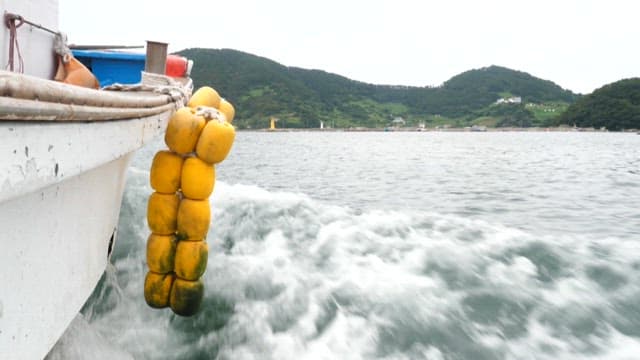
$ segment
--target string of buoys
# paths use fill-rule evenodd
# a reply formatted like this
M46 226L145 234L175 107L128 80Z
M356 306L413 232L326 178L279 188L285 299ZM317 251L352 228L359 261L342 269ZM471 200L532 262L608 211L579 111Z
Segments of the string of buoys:
M215 187L215 165L223 161L229 153L235 138L235 129L231 124L235 115L234 107L211 87L204 86L195 92L186 106L177 110L169 120L165 134L165 143L168 149L158 151L153 158L150 173L150 185L154 191L148 199L147 220L151 234L148 239L146 257L148 269L144 285L144 297L149 306L155 308L170 307L175 314L183 316L192 316L198 311L204 295L204 286L200 278L206 270L209 249L206 240L211 218L209 199Z

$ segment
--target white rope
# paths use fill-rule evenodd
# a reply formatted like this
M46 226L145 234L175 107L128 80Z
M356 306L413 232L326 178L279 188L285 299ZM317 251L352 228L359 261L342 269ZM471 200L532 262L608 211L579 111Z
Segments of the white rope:
M226 122L226 118L224 114L217 109L212 107L202 106L198 106L196 109L196 115L204 117L207 121L213 120L217 120L218 122L222 123Z
M71 51L67 44L67 35L61 32L56 34L54 42L54 49L55 53L61 56L64 63L67 63L72 55Z
M129 91L147 91L169 95L174 102L181 102L182 106L186 106L188 101L191 96L193 88L193 83L190 78L186 78L185 83L180 82L163 75L142 72L142 82L138 84L124 84L116 83L103 87L102 90Z

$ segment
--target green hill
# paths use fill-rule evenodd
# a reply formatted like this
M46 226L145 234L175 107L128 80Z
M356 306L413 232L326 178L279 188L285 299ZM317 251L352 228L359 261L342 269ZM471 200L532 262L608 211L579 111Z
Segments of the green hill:
M596 90L592 93L583 97L570 106L556 121L559 124L575 125L579 127L590 127L599 128L604 127L610 130L640 129L640 78L632 78L618 81L604 86Z
M452 78L439 87L419 87L376 85L356 81L320 70L309 70L293 67L287 67L265 58L229 49L187 49L178 53L193 60L195 64L192 75L196 87L211 85L233 103L237 110L235 125L239 127L265 128L270 116L280 118L279 127L319 127L321 120L326 126L341 127L385 127L396 117L403 117L409 125L451 123L459 126L471 124L474 120L488 113L497 113L490 109L497 99L507 96L519 96L524 102L541 103L547 102L572 103L578 96L548 81L539 79L525 73L495 66L465 72ZM515 113L525 112L534 120L536 115L521 104ZM510 111L506 111L496 122L509 118Z

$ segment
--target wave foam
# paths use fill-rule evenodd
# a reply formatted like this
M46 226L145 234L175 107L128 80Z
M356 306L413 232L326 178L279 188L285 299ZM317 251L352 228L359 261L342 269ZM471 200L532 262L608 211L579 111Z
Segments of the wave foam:
M139 211L146 201L145 184L128 188L123 206L126 211L119 242L113 260L117 270L113 279L104 282L85 311L93 327L137 358L173 357L233 359L312 359L345 358L355 359L464 358L484 359L507 358L623 358L639 347L640 307L635 300L640 293L637 243L620 239L600 239L536 236L513 228L462 217L427 212L375 210L363 212L318 202L303 194L267 191L258 187L217 183L212 203L212 225L208 238L211 247L208 269L204 276L206 293L201 314L187 319L147 308L142 297L145 240L144 213ZM116 306L103 306L110 301L106 290L115 288L119 295Z

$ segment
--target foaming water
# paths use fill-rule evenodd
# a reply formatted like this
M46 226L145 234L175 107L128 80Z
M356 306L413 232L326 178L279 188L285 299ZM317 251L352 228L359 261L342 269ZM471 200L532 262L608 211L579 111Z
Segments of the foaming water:
M115 346L96 329L90 325L82 314L78 314L50 352L45 358L47 360L56 360L83 359L87 358L90 352L90 359L101 360L133 360L133 357L126 351Z
M177 317L168 310L151 310L144 302L142 291L145 271L146 203L149 192L147 166L155 149L144 149L130 170L122 208L118 239L110 268L82 312L89 329L111 346L89 345L105 355L114 347L137 359L582 359L630 359L640 352L640 244L637 240L638 223L615 222L616 216L629 217L627 197L638 195L638 186L622 185L626 192L593 193L591 199L583 199L584 188L575 190L575 200L565 193L544 200L548 215L534 207L538 182L513 185L520 190L498 196L510 181L521 181L541 171L548 178L559 178L557 190L568 191L572 186L560 184L572 176L548 170L555 167L571 169L561 157L556 165L545 162L527 175L508 180L498 170L474 165L474 160L490 162L479 157L462 161L454 174L421 177L422 169L394 173L411 179L384 187L370 164L349 170L349 166L336 164L345 171L359 171L359 187L343 191L334 198L327 186L340 186L341 173L322 168L293 177L294 170L284 170L288 157L270 158L274 165L256 159L248 163L248 147L254 146L256 158L268 151L254 144L261 134L240 134L236 146L245 168L228 158L229 166L220 168L212 205L209 264L203 279L206 291L201 313L191 318ZM452 195L416 192L415 181L428 182L468 172L469 179L478 179L470 194ZM598 179L628 183L636 181L638 165L633 159L625 169L609 164L618 177L596 171L591 179L578 181L583 184ZM590 202L601 203L616 199L609 207L592 209L590 213L600 222L595 231L583 230L571 204L588 214L581 206ZM283 147L291 140L299 169L310 155L294 137L262 139ZM485 155L487 146L504 149L518 146L515 140L493 143L482 140L472 145ZM579 161L577 173L585 171L582 167L602 168L605 161L592 157L592 163ZM467 150L450 148L449 155L430 154L434 157L466 158ZM310 138L312 144L327 142L336 147L347 139ZM505 154L497 168L521 165ZM448 191L461 191L460 179L452 179ZM391 164L380 145L379 153L380 165ZM559 228L557 216L565 216L565 229ZM566 149L551 151L572 154L569 144ZM491 212L481 198L490 201ZM525 136L520 142L535 142Z

